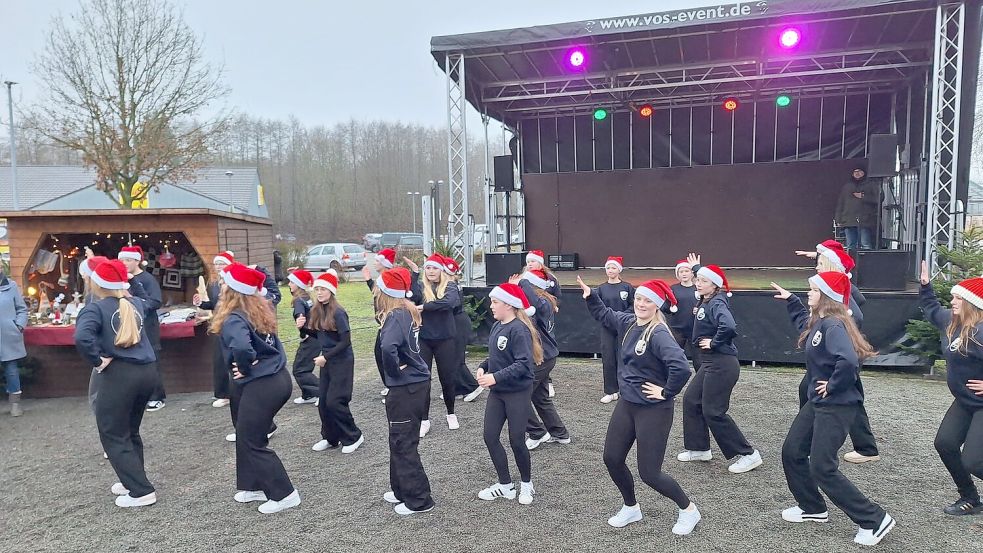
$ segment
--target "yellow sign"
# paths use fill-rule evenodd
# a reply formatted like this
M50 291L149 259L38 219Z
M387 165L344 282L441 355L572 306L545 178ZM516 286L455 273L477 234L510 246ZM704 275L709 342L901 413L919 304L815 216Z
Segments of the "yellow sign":
M134 209L149 209L149 195L148 186L140 182L136 182L133 186L131 193L131 197L138 196L142 194L146 194L145 198L138 200L131 200L131 207ZM123 205L124 201L122 196L119 201L120 205Z
M258 205L261 206L265 205L265 199L264 190L262 185L257 185L258 193Z

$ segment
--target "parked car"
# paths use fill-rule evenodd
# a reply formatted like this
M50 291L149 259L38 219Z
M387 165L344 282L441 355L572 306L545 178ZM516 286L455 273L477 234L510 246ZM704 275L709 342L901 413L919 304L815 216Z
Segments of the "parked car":
M363 240L363 247L367 250L371 252L377 252L381 249L380 242L382 235L381 233L369 233L364 235Z
M366 251L361 245L350 243L328 243L313 246L308 249L305 268L310 271L325 271L330 268L340 273L347 270L359 270L366 265Z
M396 249L399 256L413 257L413 254L418 254L423 252L424 248L423 234L405 234L400 239L397 245Z
M407 235L418 236L422 236L422 234L406 232L387 232L382 234L380 241L380 249L391 248L396 249L398 246L401 238Z

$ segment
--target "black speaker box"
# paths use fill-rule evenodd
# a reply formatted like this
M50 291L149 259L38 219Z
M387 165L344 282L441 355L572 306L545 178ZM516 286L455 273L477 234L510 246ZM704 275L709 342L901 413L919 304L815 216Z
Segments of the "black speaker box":
M513 159L512 155L494 156L494 186L495 192L510 192L514 190L514 180Z
M896 160L898 153L898 137L894 134L874 134L870 136L868 147L868 166L867 177L890 177L897 174L896 165Z
M869 290L906 290L909 272L911 252L899 250L859 250L856 255L857 266L853 269L854 277L854 282L860 289Z
M517 252L513 253L485 253L485 262L486 276L485 281L487 287L495 286L508 281L509 277L515 274L521 274L525 266L525 252Z

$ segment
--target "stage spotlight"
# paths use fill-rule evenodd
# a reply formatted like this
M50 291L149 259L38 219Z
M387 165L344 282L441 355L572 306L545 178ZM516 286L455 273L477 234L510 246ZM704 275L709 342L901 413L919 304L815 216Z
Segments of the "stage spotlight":
M776 99L776 105L783 108L789 106L792 102L791 97L785 94L781 94Z
M650 105L646 104L640 107L638 111L640 116L644 118L648 118L652 116L654 112L654 108Z
M593 116L595 120L600 121L605 120L608 114L607 109L599 108L594 111Z
M571 69L580 69L585 66L587 59L585 51L580 48L575 48L567 52L567 63Z
M733 112L738 108L739 104L736 98L727 98L723 103L723 107L725 110Z
M783 48L790 49L795 48L801 42L802 36L800 30L794 27L790 27L783 30L780 35L779 40L780 43Z

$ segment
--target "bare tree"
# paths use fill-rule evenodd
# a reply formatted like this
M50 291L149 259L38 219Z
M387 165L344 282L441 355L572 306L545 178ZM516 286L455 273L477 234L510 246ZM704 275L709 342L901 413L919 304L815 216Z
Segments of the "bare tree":
M29 114L29 120L43 136L66 148L81 153L83 163L97 170L97 187L127 209L163 184L192 179L195 171L207 158L211 138L228 120L223 114L200 119L203 109L228 94L222 82L222 69L205 62L202 43L168 0L82 0L80 11L67 20L61 16L54 18L44 51L35 62L35 71L44 82L48 94Z

